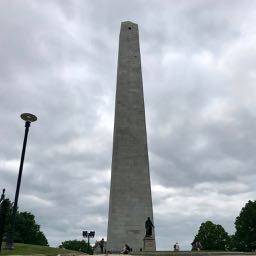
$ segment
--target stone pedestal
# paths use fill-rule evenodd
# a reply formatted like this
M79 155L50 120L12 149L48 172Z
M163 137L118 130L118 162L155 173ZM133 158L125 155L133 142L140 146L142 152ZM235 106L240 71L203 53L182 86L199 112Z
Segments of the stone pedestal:
M156 251L156 248L155 239L151 237L144 237L143 241L144 241L143 251Z

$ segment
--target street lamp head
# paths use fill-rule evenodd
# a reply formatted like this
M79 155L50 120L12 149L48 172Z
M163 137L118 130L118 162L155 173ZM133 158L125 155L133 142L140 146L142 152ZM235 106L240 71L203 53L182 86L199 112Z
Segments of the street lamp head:
M28 113L23 113L23 115L22 113L20 117L22 117L20 118L27 122L28 121L29 122L33 122L37 120L37 117L35 115Z
M90 231L89 234L90 237L94 238L95 234L95 231Z

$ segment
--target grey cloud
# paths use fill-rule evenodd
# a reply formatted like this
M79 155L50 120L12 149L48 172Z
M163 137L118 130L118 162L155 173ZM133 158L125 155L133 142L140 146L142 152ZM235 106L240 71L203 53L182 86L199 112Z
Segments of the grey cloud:
M255 146L254 132L255 122L254 58L255 46L254 10L255 4L251 1L198 1L130 1L126 3L117 0L92 2L78 1L22 1L18 3L3 0L0 4L0 95L1 107L0 116L2 123L0 130L0 187L6 187L7 196L13 200L25 124L18 118L21 112L32 112L38 116L38 121L32 124L30 129L19 204L20 209L34 212L51 245L59 245L61 241L69 239L81 239L81 230L86 229L95 229L97 238L106 237L112 145L112 137L119 27L121 21L130 20L139 23L145 98L152 187L153 193L157 243L158 249L171 249L172 244L178 241L183 249L190 249L190 244L202 221L209 219L223 225L231 234L234 230L233 221L246 201L255 198L254 186Z

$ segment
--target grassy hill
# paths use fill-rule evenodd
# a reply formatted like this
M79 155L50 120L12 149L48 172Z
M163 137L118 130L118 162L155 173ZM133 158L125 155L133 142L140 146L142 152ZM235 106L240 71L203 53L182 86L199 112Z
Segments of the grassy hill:
M27 244L23 244L15 243L15 249L13 250L5 250L4 247L5 246L3 243L2 248L1 256L2 255L30 255L51 256L62 255L71 256L86 255L86 254L79 252L72 251L63 249L49 247L45 246L31 245Z

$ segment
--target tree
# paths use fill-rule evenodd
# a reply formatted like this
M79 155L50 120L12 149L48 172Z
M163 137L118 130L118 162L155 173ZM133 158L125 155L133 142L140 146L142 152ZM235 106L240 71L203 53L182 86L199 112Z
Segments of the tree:
M69 240L67 241L62 242L62 244L58 247L68 249L70 250L79 251L91 254L93 254L93 250L90 244L88 249L88 243L84 240L78 241L80 240Z
M255 202L249 200L246 204L241 210L240 214L236 219L235 223L236 231L235 236L236 246L237 246L236 250L243 251L254 251L256 248L256 201L253 201Z
M203 250L226 250L227 246L229 242L229 236L228 234L221 225L217 225L209 221L204 222L206 223L202 223L200 227L197 235L195 236L194 241L200 241Z
M15 227L16 233L15 231L14 241L22 243L30 244L43 245L48 246L48 242L45 236L41 230L40 232L40 226L36 223L35 218L35 216L29 212L21 212L17 215L16 219L16 223Z
M41 230L40 232L40 226L36 223L35 218L35 217L32 213L28 212L21 212L17 211L16 217L15 228L14 238L14 242L29 244L41 245L48 246L48 242L45 236ZM7 214L5 222L5 235L10 229L11 215L13 207L9 199L7 199L8 205L7 210Z

